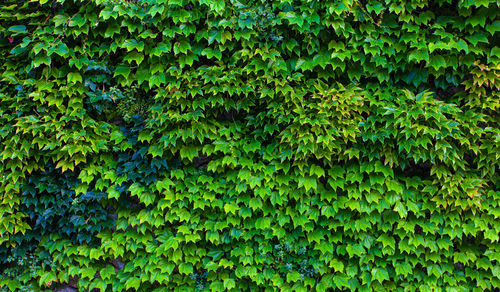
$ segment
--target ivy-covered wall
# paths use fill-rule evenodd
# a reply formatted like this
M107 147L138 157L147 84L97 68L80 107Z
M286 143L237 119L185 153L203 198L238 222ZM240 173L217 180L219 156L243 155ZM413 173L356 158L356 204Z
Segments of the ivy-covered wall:
M488 0L365 0L287 1L265 0L2 0L0 10L0 289L25 291L67 288L107 291L226 291L374 291L498 291L500 287L500 178L500 1Z

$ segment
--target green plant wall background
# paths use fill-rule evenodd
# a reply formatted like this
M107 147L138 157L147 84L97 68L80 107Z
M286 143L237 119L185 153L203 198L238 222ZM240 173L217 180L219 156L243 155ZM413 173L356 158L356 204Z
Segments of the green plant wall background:
M5 0L0 5L0 288L6 290L47 290L70 286L81 290L136 291L342 291L346 290L429 291L497 291L500 287L500 182L499 178L500 134L500 2L489 0L431 1L421 0L263 1L209 0Z

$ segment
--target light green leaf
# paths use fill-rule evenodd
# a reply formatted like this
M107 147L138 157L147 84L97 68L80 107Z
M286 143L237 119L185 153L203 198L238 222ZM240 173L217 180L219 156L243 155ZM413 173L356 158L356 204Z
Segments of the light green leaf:
M300 273L296 271L292 271L292 272L287 273L286 279L287 277L287 282L291 283L296 282L300 279L301 279L301 275Z
M376 280L380 283L383 283L384 280L389 280L389 276L388 273L385 269L381 268L374 268L371 273L372 274L372 278Z
M193 273L193 267L191 263L181 263L179 267L179 272L182 274L188 275Z
M125 288L127 289L134 288L136 290L140 287L141 279L137 277L133 276L129 278L128 278L126 282L125 283Z
M236 287L236 284L234 280L235 279L227 278L225 279L224 280L224 288L229 290Z
M75 83L79 82L81 83L83 82L82 77L79 72L72 72L67 75L67 79L68 83Z
M126 55L123 61L130 63L133 61L135 61L138 66L143 60L144 58L144 55L141 53L134 51Z

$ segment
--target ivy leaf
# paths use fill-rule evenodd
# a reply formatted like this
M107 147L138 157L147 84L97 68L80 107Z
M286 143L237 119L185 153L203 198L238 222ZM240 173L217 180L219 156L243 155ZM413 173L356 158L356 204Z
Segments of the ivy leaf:
M297 61L295 66L295 70L297 70L301 69L303 71L311 70L311 65L310 61L306 60L301 58Z
M27 30L26 26L22 25L15 25L10 27L9 27L8 31L15 33L15 35L20 34L26 33L27 31Z
M380 268L374 268L371 273L372 274L372 278L376 280L380 283L383 283L384 280L389 280L389 276L388 272L384 269Z
M346 250L351 258L352 257L356 256L359 257L365 253L365 250L362 245L356 244L353 245L349 244L346 249Z
M224 205L224 211L227 213L231 213L235 215L236 215L239 208L238 205L232 203L228 204L230 203Z
M300 187L304 186L304 187L306 190L307 191L311 189L315 190L316 188L317 190L317 182L315 178L311 177L300 177L298 186Z
M52 285L52 283L57 281L57 278L55 273L51 271L47 271L49 272L43 272L43 273L40 278L39 281L40 286L43 287L45 286L48 287Z
M144 55L138 52L134 51L125 56L124 61L130 63L133 61L135 61L138 66L143 60L144 58Z
M56 27L60 26L66 23L69 18L69 17L65 15L60 15L60 14L55 16L51 19L53 20Z
M119 66L115 69L113 77L119 76L120 75L124 77L124 78L128 78L131 72L131 70L129 66Z
M409 59L407 60L411 61L413 60L418 62L423 61L429 62L429 55L428 51L423 49L418 49L420 50L413 50L409 55Z
M214 0L209 2L210 4L210 8L214 10L218 14L224 10L225 6L225 0L219 0L221 1Z
M138 290L140 286L141 280L140 278L134 276L129 278L128 278L126 282L125 283L125 289L129 289L134 288L136 290Z
M479 43L488 43L488 39L486 33L482 32L478 32L471 36L467 36L464 38L475 46Z
M500 59L500 47L495 47L491 49L490 53L490 57L494 56Z
M346 275L335 275L333 279L333 281L336 287L340 289L340 288L347 287L348 287L348 279Z
M179 272L182 274L188 275L193 273L193 267L191 263L181 263L179 267Z
M173 237L171 237L162 245L166 251L171 250L177 250L178 246L179 245L177 240Z
M436 71L440 68L446 68L446 62L444 58L440 55L434 55L430 58L430 62L427 64L433 67Z
M311 175L315 175L319 177L324 177L325 175L325 171L321 167L314 164L312 164L310 169L310 173Z
M180 149L180 154L182 159L187 159L190 161L192 161L198 154L198 148L190 145L191 146L185 146Z
M215 57L219 60L221 60L222 56L222 54L219 49L206 48L200 53L204 56L205 56L210 59L214 57Z
M82 76L77 72L72 72L67 75L67 79L68 83L75 83L79 82L82 83L83 81Z
M290 12L280 12L280 16L284 19L287 19L291 25L295 24L299 26L300 27L302 27L304 22L304 18L303 17L298 15L294 12L292 11L288 11Z
M287 273L286 280L287 278L287 282L291 283L296 282L300 279L301 279L301 275L300 273L296 271L292 271L292 272Z
M74 14L76 15L72 16L69 22L68 26L70 27L79 26L77 27L81 27L86 24L85 23L87 20L85 16L81 14Z
M336 272L341 272L341 274L344 270L344 266L343 262L335 258L331 260L329 264L330 267L333 267Z
M89 267L81 269L80 273L82 277L82 278L86 278L91 279L95 276L96 272L96 270L95 269L91 267Z
M111 22L108 26L104 34L104 35L106 38L111 37L115 34L120 34L120 26L115 22Z
M397 263L395 266L396 275L404 275L405 277L413 272L411 266L408 262Z
M138 41L134 39L128 39L123 42L122 47L125 47L127 51L137 50L138 52L142 52L144 49L144 42L142 41Z
M156 47L152 49L151 54L155 56L160 56L171 51L171 45L166 43L162 43L164 42L157 44L157 46Z
M398 201L395 206L394 209L400 216L400 218L406 218L407 216L407 210L404 205L401 201Z
M229 290L236 287L236 284L234 280L235 279L227 278L225 279L224 280L224 288Z
M61 42L56 46L55 52L59 55L63 57L65 57L69 54L69 50L66 44Z
M212 291L224 291L224 289L223 282L219 281L214 281L210 283L209 290Z
M143 193L145 189L144 188L139 182L135 182L129 187L129 191L130 191L132 196L139 196Z
M185 54L189 51L187 50L191 50L191 46L189 42L185 40L180 40L182 41L177 42L173 47L174 52L176 55L180 53L183 53Z

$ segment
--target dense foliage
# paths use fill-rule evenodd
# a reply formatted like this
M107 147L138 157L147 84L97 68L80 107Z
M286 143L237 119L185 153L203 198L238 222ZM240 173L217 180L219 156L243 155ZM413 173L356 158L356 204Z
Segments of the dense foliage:
M500 182L499 178L500 134L500 2L492 0L344 0L324 1L224 0L2 0L0 8L0 290L45 290L70 285L82 290L207 290L302 291L349 290L432 291L444 287L447 291L500 290Z

